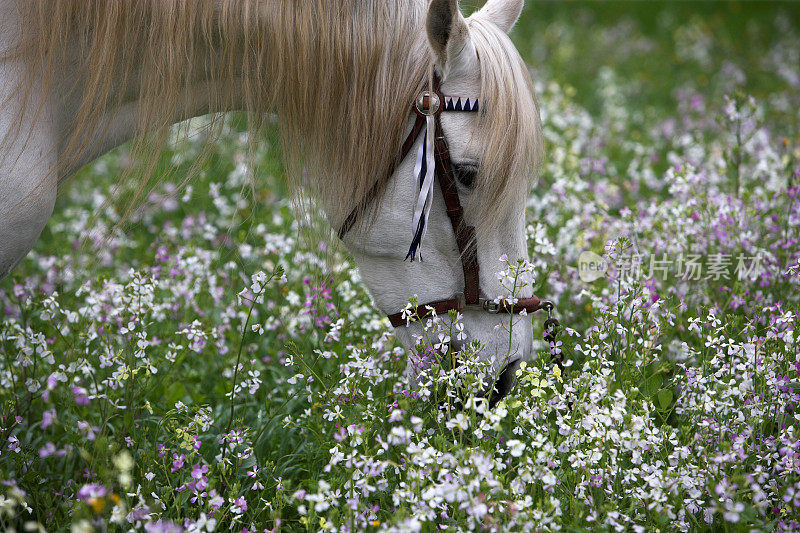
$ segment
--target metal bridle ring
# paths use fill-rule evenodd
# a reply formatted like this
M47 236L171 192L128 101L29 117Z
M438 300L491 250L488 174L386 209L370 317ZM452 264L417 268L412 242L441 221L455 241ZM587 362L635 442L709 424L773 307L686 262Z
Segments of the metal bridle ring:
M437 92L423 91L418 97L415 102L415 111L420 115L425 117L437 115L443 109L441 96Z

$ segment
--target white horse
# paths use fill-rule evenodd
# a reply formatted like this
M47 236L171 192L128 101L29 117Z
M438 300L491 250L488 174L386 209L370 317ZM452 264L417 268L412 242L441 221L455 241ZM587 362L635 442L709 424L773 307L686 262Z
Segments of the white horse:
M255 130L271 112L280 120L288 179L296 186L304 174L303 188L314 195L334 229L340 227L355 207L359 221L344 238L378 307L388 315L401 310L413 294L420 303L445 299L462 292L465 283L458 246L439 189L434 190L421 261L404 261L412 234L411 221L419 195L414 156L423 140L420 135L408 157L397 161L400 146L415 120L411 105L430 82L434 66L444 95L480 97L481 113L446 113L441 115L467 223L475 227L482 296L489 299L507 295L495 277L501 256L526 257L524 207L531 180L542 153L541 125L527 69L507 35L520 15L524 0L488 0L482 9L464 19L455 0L214 0L183 2L176 0L6 0L0 3L0 278L5 277L33 246L52 212L59 183L92 160L130 139L145 169L172 124L191 117L234 110L250 111ZM484 344L483 357L499 356L495 373L531 355L532 327L525 320L506 332L512 316L485 313L471 307L462 313L466 334ZM399 325L395 334L406 347L413 348L420 324Z

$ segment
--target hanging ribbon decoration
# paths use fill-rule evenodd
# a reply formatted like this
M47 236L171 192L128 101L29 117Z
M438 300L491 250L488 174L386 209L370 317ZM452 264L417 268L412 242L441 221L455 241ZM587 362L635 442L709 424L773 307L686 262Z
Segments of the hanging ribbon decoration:
M409 259L413 262L417 256L422 260L420 249L422 239L427 232L428 220L433 201L434 183L436 168L434 155L435 127L435 116L442 111L460 111L475 112L479 111L478 99L465 99L454 97L444 97L444 108L442 109L442 96L436 92L424 91L415 102L415 109L419 117L417 120L424 119L425 123L423 140L418 150L414 170L418 191L414 214L412 221L413 235L411 244L405 259Z

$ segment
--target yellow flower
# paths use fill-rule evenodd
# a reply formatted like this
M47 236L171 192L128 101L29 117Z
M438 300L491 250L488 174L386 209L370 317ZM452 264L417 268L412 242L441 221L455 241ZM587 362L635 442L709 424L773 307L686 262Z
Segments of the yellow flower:
M554 366L552 372L554 376L558 382L562 382L562 375L561 370L558 366Z
M93 497L88 500L89 505L90 505L95 513L98 514L102 512L105 506L105 499L101 498Z

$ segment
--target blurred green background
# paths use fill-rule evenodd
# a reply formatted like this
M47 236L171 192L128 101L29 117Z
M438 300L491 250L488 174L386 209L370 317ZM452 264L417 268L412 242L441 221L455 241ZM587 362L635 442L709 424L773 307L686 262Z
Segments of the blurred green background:
M609 69L618 77L626 81L623 97L627 103L644 111L652 107L655 113L674 110L676 91L685 86L694 86L708 98L716 99L729 92L732 77L739 81L736 87L758 98L765 98L771 93L793 89L787 80L774 70L764 68L766 54L787 54L792 62L800 62L800 50L781 50L778 41L788 33L797 34L800 27L800 2L777 2L543 1L527 0L522 16L512 35L523 56L530 64L537 79L552 80L575 89L575 101L594 114L599 112L604 100L600 78L603 69ZM474 0L461 3L467 13L484 2Z

